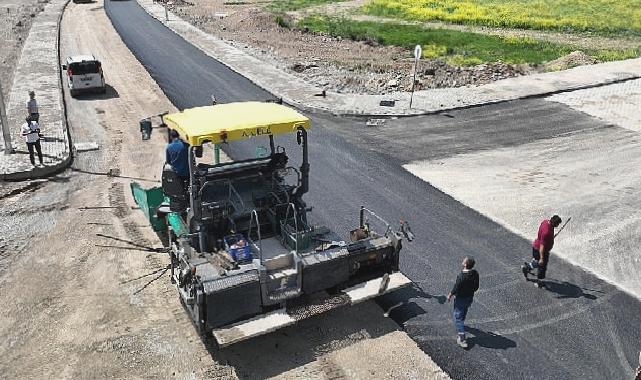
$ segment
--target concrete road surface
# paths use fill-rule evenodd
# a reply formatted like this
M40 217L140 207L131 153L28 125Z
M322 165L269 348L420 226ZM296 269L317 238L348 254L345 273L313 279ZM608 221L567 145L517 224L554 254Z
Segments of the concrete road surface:
M392 120L379 128L367 129L365 120L311 114L315 128L310 135L311 189L307 202L315 206L312 217L338 231L346 231L355 225L358 206L366 205L392 221L402 217L412 222L417 241L404 245L401 267L419 286L383 299L379 302L431 357L455 379L623 379L631 377L641 344L641 302L616 287L563 260L555 260L549 272L551 284L549 290L539 290L523 279L518 266L530 254L529 241L403 170L402 165L415 160L451 157L455 154L532 143L586 128L600 128L604 123L562 105L538 100L526 100L477 108L428 117ZM149 17L134 1L123 2L107 1L106 11L123 40L145 66L172 102L180 108L207 104L209 91L215 90L219 99L234 100L261 99L268 96L261 89L249 86L243 78L210 59ZM443 304L443 295L448 292L463 256L471 253L478 258L482 287L468 317L473 348L466 352L455 346L450 317L450 305ZM252 155L253 145L228 150L232 157ZM297 147L284 140L283 145L292 153Z

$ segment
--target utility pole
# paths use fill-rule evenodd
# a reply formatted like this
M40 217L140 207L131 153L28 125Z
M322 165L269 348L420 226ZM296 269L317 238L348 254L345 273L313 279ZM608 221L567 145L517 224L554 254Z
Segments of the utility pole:
M415 86L416 82L416 78L418 66L419 61L422 56L422 49L421 45L417 45L415 46L414 55L415 59L414 66L414 70L412 82L411 95L409 105L410 110L412 108L412 104Z
M2 86L0 82L0 128L2 129L2 133L4 142L4 154L7 155L11 154L14 152L11 140L11 136L10 129L7 119L6 110L2 90Z

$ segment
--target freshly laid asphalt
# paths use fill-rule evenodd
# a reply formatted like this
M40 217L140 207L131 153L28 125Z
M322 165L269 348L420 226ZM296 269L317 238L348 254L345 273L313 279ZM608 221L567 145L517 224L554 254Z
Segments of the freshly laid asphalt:
M305 199L313 207L311 221L325 224L343 236L357 224L358 206L364 205L390 221L402 218L410 221L417 240L403 245L401 270L416 283L415 287L381 298L379 303L438 365L456 379L631 379L641 346L641 302L608 283L559 259L552 258L548 290L539 290L523 279L518 266L530 253L529 242L403 170L401 165L416 159L435 159L472 151L521 144L591 128L614 128L559 104L529 99L428 116L390 120L380 127L367 127L364 119L311 114L314 129L310 132L311 190ZM272 96L191 45L149 16L135 1L117 2L105 1L106 12L123 40L177 107L184 108L209 104L212 92L220 102L268 99ZM481 288L468 315L471 349L464 351L455 345L450 306L444 301L465 255L475 255L481 277ZM224 149L233 157L247 157L254 154L256 146L246 143ZM295 162L298 154L297 144L281 138L276 141L285 147ZM585 254L600 254L585 246Z

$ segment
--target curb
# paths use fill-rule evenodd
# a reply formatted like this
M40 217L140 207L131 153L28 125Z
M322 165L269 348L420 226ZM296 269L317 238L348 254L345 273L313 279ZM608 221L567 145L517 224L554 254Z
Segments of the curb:
M62 72L59 64L61 59L60 52L60 44L61 36L60 25L66 8L71 0L67 0L63 6L58 18L57 25L57 44L56 48L57 52L57 67L59 82L59 89L61 93L61 98L63 107L61 113L64 129L64 133L66 134L69 146L69 153L65 159L55 165L47 166L43 168L36 168L26 171L12 173L0 174L0 181L6 181L11 182L46 178L60 173L64 171L73 163L74 157L73 145L67 117L67 105L63 87L63 81Z
M525 95L517 96L507 99L503 99L475 104L471 104L453 107L446 107L435 110L423 110L423 112L419 114L408 114L404 115L400 114L396 115L376 114L333 114L337 116L353 116L355 115L367 117L392 118L390 117L402 118L426 115L434 115L452 111L463 110L490 105L500 104L518 100L533 99L541 99L553 95L582 90L602 87L615 84L624 83L629 81L641 79L641 75L632 75L629 77L609 80L601 83L596 83L556 90Z
M608 78L599 82L586 84L572 85L562 88L538 91L528 94L499 97L478 102L469 102L460 106L450 104L449 106L410 110L404 109L396 111L392 106L388 112L371 112L349 109L334 110L331 106L326 107L311 105L291 98L291 95L280 94L272 88L251 75L247 76L238 67L234 67L232 63L221 60L191 41L188 37L180 33L170 26L171 21L178 21L185 22L199 32L216 39L245 54L242 50L213 35L208 33L189 23L172 12L168 11L170 18L169 22L163 21L148 4L143 4L142 0L137 0L138 5L152 18L159 22L165 27L202 52L231 70L244 77L252 83L271 94L276 98L281 99L283 103L307 112L311 112L341 116L371 117L384 118L420 116L473 108L487 105L498 104L522 99L541 98L560 93L599 87L641 78L641 74L621 72L615 73L619 76L615 78ZM398 94L390 94L390 97L406 94L400 93ZM329 92L326 96L338 95ZM154 1L152 4L159 4ZM315 88L310 84L310 88Z

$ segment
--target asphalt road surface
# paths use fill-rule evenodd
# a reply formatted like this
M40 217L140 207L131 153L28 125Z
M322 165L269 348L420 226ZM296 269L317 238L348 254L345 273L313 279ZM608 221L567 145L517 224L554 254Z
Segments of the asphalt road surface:
M518 266L530 253L529 242L403 170L401 165L413 160L446 157L459 153L531 142L586 128L609 128L596 120L558 104L531 99L475 108L438 115L390 120L383 127L367 128L363 119L334 117L321 114L309 114L313 121L313 130L310 134L311 190L306 199L313 207L312 220L326 225L343 235L357 224L357 208L363 204L391 221L403 218L410 221L418 239L405 245L402 254L402 269L418 286L383 298L378 302L440 366L456 379L631 379L641 345L641 302L581 269L553 257L549 271L550 285L548 290L539 290L523 279ZM125 43L148 70L172 102L179 108L209 104L211 92L222 102L267 99L270 95L192 46L146 14L135 1L115 2L110 0L105 3L106 12ZM469 254L476 256L482 284L468 317L472 348L465 352L455 345L450 305L443 303L457 273L462 258ZM232 158L253 154L254 146L244 144L234 149L226 149ZM296 145L282 139L291 157L297 156ZM600 254L585 246L585 254Z

